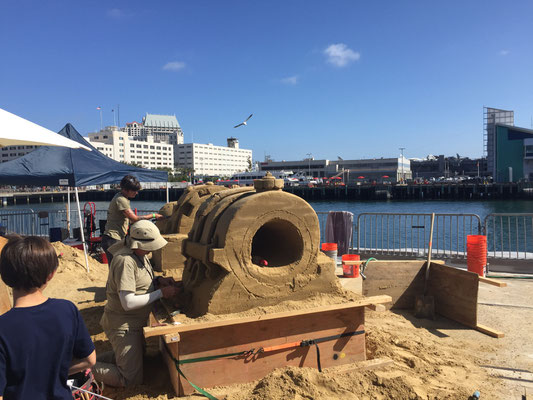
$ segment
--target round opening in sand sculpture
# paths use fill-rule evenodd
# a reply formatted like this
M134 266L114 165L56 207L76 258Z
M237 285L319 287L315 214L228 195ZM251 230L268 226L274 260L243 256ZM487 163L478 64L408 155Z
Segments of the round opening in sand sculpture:
M260 227L253 236L251 250L251 255L252 263L261 267L282 267L287 266L298 261L302 258L303 254L304 245L302 237L297 227L289 221L282 219L272 219Z

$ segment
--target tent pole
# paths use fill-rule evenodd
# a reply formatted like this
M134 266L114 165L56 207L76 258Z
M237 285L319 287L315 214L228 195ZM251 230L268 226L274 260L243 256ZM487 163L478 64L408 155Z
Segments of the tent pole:
M78 211L79 220L80 224L80 228L81 236L83 247L86 265L87 274L88 272L89 274L89 265L88 261L87 250L83 226L83 222L81 214L81 210L79 200L78 190L76 186L75 188L75 193Z
M166 202L169 203L169 183L167 180L166 187Z
M66 216L67 224L68 235L69 239L71 237L71 233L70 228L71 230L70 215L70 186L68 186L67 189L67 194L68 198L67 203L67 218Z

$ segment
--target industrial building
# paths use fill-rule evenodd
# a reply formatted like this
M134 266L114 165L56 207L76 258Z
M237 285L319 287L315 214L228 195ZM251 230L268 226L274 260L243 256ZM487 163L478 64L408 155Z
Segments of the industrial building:
M412 174L409 160L404 157L397 158L388 158L353 160L341 160L331 161L326 159L318 160L311 158L298 161L267 161L259 164L260 171L274 171L284 170L307 175L309 176L323 178L342 176L345 182L361 181L372 181L381 182L385 180L391 182L401 182L412 179Z

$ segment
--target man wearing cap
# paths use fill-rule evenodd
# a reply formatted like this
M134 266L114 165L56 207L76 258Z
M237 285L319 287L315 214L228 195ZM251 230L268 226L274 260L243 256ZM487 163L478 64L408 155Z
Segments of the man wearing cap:
M130 229L130 233L121 241L108 248L113 255L106 287L107 302L100 322L112 346L114 354L108 353L99 358L93 370L96 379L110 386L121 387L143 383L143 328L146 324L151 308L151 303L161 298L171 298L180 292L172 278L154 277L154 273L147 256L150 252L160 249L168 243L161 235L157 227L150 221L142 220L133 224Z

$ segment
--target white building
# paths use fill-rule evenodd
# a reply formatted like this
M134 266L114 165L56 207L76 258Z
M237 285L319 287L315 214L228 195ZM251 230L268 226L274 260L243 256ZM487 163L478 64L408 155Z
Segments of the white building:
M119 130L118 127L110 126L99 132L89 134L88 141L90 143L105 155L119 162L134 163L146 168L174 168L174 152L172 144L163 143L155 141L152 136L140 137L129 137L127 132Z
M38 147L34 146L27 145L29 146L14 146L0 147L0 163L10 161L20 157L36 149Z
M206 176L230 176L235 173L248 170L252 164L252 150L240 149L237 138L227 138L227 147L210 144L203 144L193 143L176 145L177 150L175 154L176 164L176 168L189 168L194 170L195 175Z

